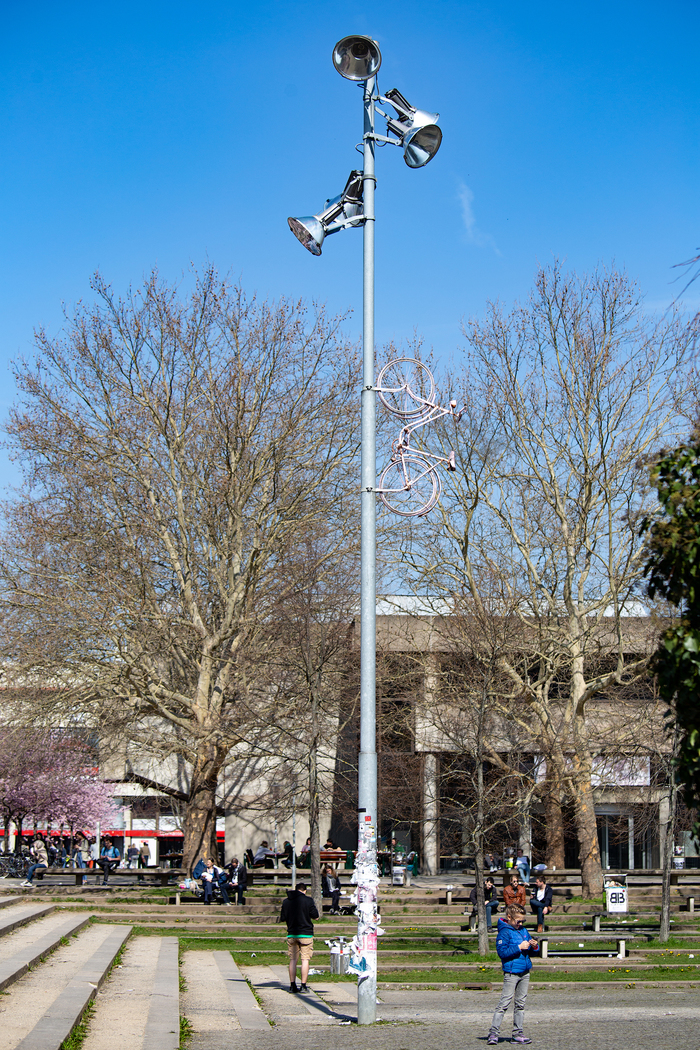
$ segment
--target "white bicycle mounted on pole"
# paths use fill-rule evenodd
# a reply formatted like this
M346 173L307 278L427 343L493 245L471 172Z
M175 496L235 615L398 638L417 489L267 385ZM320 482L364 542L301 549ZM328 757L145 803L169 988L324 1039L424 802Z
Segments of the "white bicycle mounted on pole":
M445 409L435 402L435 380L427 366L417 359L407 358L396 358L383 367L378 376L376 388L380 401L388 411L405 421L398 438L393 442L391 460L380 476L377 492L385 506L394 513L404 516L421 516L429 513L441 495L442 487L437 465L444 464L447 470L456 471L455 453L453 449L446 458L411 446L410 439L415 430L448 415L459 421L463 411L456 412L457 402L453 399Z

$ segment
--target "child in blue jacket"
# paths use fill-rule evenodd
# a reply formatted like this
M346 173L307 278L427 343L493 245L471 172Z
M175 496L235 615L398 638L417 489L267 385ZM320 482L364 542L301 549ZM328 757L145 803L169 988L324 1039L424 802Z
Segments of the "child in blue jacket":
M523 1034L524 1011L529 982L529 972L532 968L531 955L539 946L537 941L531 937L523 926L525 911L519 904L506 907L505 919L498 919L496 948L502 963L504 982L500 1000L494 1014L487 1040L487 1045L496 1045L499 1040L499 1031L504 1016L514 998L513 1026L512 1043L527 1044L532 1040Z

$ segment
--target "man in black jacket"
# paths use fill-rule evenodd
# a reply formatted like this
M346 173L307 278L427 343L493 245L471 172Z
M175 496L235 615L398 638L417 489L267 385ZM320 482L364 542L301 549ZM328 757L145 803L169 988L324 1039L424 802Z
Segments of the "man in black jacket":
M538 932L544 932L544 916L551 912L552 908L552 887L547 884L543 874L539 874L536 879L536 890L531 895L530 902L532 914L537 914Z
M484 895L487 931L492 931L492 913L498 910L499 902L493 879L490 876L485 879L484 886ZM470 927L474 927L477 910L477 889L475 885L471 890L470 897L472 905L472 909L470 921Z
M227 869L229 877L229 885L237 893L237 904L241 905L245 905L245 894L247 887L247 871L244 864L239 862L237 857L233 857Z
M312 920L320 917L314 901L306 895L307 884L300 881L295 889L287 890L287 897L283 903L280 918L287 925L287 941L289 960L290 992L308 991L307 982L310 961L313 954L313 941L314 929ZM301 989L296 984L297 960L301 958Z

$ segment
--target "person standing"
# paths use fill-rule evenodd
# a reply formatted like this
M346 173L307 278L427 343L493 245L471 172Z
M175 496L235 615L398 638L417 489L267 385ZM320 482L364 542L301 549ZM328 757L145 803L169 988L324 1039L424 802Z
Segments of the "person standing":
M550 913L552 909L552 887L546 883L545 876L541 874L536 877L536 888L530 899L531 912L537 915L537 932L544 933L544 916Z
M89 841L83 833L79 833L76 839L75 847L73 857L74 865L81 869L85 869L89 866L90 860L90 845ZM82 886L86 884L86 878L83 874L81 881Z
M505 919L498 919L496 949L501 960L504 978L501 996L493 1016L487 1039L487 1045L498 1045L500 1026L512 1000L514 1000L512 1043L529 1044L532 1040L523 1034L524 1012L529 983L529 973L532 967L531 954L539 948L538 942L530 937L523 925L525 910L518 905L511 905L506 908Z
M88 865L90 857L90 846L88 841L84 834L78 833L75 841L73 857L75 866L85 869Z
M150 861L150 848L148 843L143 839L138 855L138 868L140 869L149 867ZM138 882L143 883L144 881L143 876L138 876Z
M514 873L510 877L510 883L504 887L503 897L506 907L516 904L525 910L526 902L526 893L525 886L520 884L518 875Z
M290 993L308 992L307 981L310 961L313 954L313 940L314 932L313 919L320 917L313 898L306 897L307 884L299 881L296 888L287 891L287 896L281 907L280 920L287 925L287 946L289 961ZM301 959L301 989L296 984L297 962Z

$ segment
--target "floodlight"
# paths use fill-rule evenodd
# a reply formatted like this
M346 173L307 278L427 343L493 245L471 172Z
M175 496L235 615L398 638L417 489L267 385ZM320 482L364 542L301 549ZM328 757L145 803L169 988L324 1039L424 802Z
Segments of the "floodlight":
M288 224L290 229L304 247L316 256L321 255L323 242L325 237L348 227L360 226L364 223L363 202L363 172L354 169L350 174L342 194L326 201L323 211L317 215L301 217L288 217Z
M381 53L377 43L367 36L349 36L340 40L334 47L332 58L336 70L344 77L353 81L366 81L376 74L381 64Z
M382 101L388 101L399 114L399 118L387 117L387 129L397 136L403 149L405 162L409 167L418 168L427 164L436 155L442 140L442 131L436 126L440 115L419 110L409 104L403 95L396 89L392 89L382 96Z

